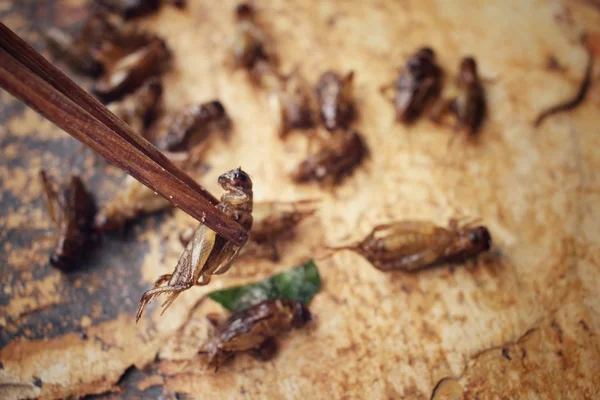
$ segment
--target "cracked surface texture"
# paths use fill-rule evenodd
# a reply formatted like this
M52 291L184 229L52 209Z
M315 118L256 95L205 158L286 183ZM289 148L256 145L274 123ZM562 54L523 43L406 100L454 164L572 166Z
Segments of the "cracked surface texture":
M305 155L306 137L294 132L285 143L280 142L268 112L268 94L252 86L245 72L225 68L225 47L233 29L234 1L189 1L185 12L168 6L138 23L163 35L174 52L174 67L164 76L166 111L175 110L187 104L220 98L235 124L229 142L213 135L204 166L193 176L218 196L217 175L240 165L253 176L256 201L322 198L319 216L301 225L295 242L281 246L281 262L241 260L226 274L215 278L209 286L185 291L162 317L155 301L137 326L133 317L140 297L159 275L171 272L182 249L176 236L191 221L181 210L139 220L122 235L106 237L81 270L64 276L49 265L51 223L43 207L37 172L40 166L61 177L77 170L102 203L117 189L124 174L87 151L81 152L76 141L2 90L0 101L0 398L38 397L44 399L95 394L100 398L140 397L190 398L347 398L484 399L491 398L587 399L600 398L600 84L600 10L596 2L515 0L494 3L475 1L322 1L280 0L255 2L286 72L298 65L303 76L313 84L324 70L355 71L355 91L360 118L355 126L365 135L371 157L334 190L292 184L285 172ZM242 354L215 374L196 353L210 330L204 314L222 309L216 304L200 300L207 291L262 278L296 265L319 252L323 244L336 245L363 238L374 225L400 219L428 219L444 225L451 216L480 217L494 236L494 252L472 264L439 267L414 274L380 272L354 253L344 252L318 262L324 286L310 306L316 320L310 327L282 336L278 356L266 363ZM396 78L405 57L424 44L432 47L446 72L446 88L450 87L462 55L474 55L484 79L490 112L476 145L456 140L448 147L451 131L422 120L409 128L395 123L393 110L378 89ZM0 2L1 20L47 56L39 31L48 26L69 26L85 15L83 0ZM576 110L551 117L537 130L531 125L539 111L574 94L585 69L586 53L576 39L586 30L597 60L587 100Z

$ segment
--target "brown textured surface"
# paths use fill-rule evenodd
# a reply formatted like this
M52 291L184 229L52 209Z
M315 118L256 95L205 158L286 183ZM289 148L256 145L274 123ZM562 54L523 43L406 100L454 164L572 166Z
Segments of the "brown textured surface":
M53 242L43 237L52 225L43 210L37 171L42 165L53 172L78 170L103 201L114 191L123 174L86 152L68 164L79 145L4 92L0 92L0 269L0 397L39 396L45 398L113 392L139 396L174 398L178 392L201 398L359 398L429 398L441 379L435 398L558 398L591 399L600 397L600 207L600 104L599 67L586 103L573 112L548 119L538 131L531 127L537 111L575 92L587 59L577 40L581 31L588 29L600 57L600 12L584 2L509 1L485 6L489 2L397 1L258 2L267 30L276 38L275 47L287 71L297 64L310 83L325 69L354 70L360 117L357 127L365 134L372 153L365 165L330 193L313 186L293 186L283 172L301 158L306 144L298 133L282 144L271 125L266 95L249 84L246 74L223 69L225 44L231 32L233 1L216 2L191 1L185 13L169 7L142 22L166 37L175 54L175 68L165 76L167 110L218 97L228 109L235 125L229 143L214 135L207 156L208 172L198 172L197 178L217 195L216 177L225 170L242 165L254 178L257 200L323 197L320 217L302 225L297 242L283 247L281 263L242 261L208 287L195 288L183 294L162 318L154 308L136 327L133 316L140 296L157 276L171 271L181 250L176 234L190 220L181 211L139 221L122 236L107 237L82 271L63 276L46 262ZM194 355L209 332L203 315L220 307L200 298L209 289L260 278L295 265L316 251L322 243L338 244L362 237L373 225L394 219L423 218L443 223L457 215L480 216L490 229L498 251L477 263L451 269L442 267L415 274L384 274L353 253L342 253L319 263L325 286L310 306L317 319L312 327L283 336L279 356L265 364L243 355L217 373L204 370L204 360ZM437 50L440 63L451 77L462 55L472 53L480 63L481 76L494 81L485 85L492 113L475 147L457 141L448 153L448 132L423 121L408 129L393 123L393 111L379 93L379 87L393 79L405 56L424 43ZM66 26L82 17L81 1L0 1L0 19L41 50L38 29L50 25ZM547 69L552 56L562 68Z

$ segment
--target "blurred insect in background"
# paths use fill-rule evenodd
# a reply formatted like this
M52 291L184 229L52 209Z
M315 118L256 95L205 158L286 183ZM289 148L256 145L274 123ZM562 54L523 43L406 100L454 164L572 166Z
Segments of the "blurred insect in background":
M353 97L353 88L354 72L352 71L343 77L334 71L328 71L322 74L316 86L315 93L318 101L318 105L322 122L327 129L331 131L338 129L347 129L355 117L355 107Z
M410 123L415 121L432 101L439 96L441 88L442 72L435 62L435 54L433 50L427 47L420 49L414 54L409 57L395 84L383 87L381 92L393 102L396 110L396 120L405 123ZM387 95L389 89L394 89L394 97L390 99Z
M215 373L223 363L232 358L239 352L250 352L256 359L267 360L273 357L277 349L276 336L283 332L296 328L300 328L306 325L311 319L311 314L307 307L300 302L282 298L275 300L266 300L244 310L233 313L226 321L219 323L217 316L210 315L209 320L216 328L216 333L203 346L199 352L208 355L208 365L215 368Z
M93 241L93 220L97 209L94 198L86 189L80 178L73 174L67 184L60 184L52 177L42 170L39 174L47 210L55 226L56 245L50 257L50 262L54 267L63 271L68 271L74 269L77 263L89 250L89 246Z

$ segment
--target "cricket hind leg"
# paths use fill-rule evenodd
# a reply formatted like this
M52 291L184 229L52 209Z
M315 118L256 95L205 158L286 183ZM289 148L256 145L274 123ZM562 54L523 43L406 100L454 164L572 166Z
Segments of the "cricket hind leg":
M163 275L155 282L154 287L143 294L140 300L140 305L136 317L136 323L141 317L144 310L151 300L157 296L164 293L169 293L169 297L162 305L163 309L161 312L161 316L178 296L181 292L187 290L194 285L187 283L183 284L159 287L163 282L167 281L172 277L169 275Z

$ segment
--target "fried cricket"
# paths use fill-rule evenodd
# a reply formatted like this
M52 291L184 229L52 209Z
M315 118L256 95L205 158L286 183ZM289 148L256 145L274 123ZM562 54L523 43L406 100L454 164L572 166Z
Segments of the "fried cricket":
M211 131L213 127L220 126L225 130L228 129L230 122L224 107L220 101L216 100L201 104L193 104L174 114L165 116L152 127L149 135L160 149L177 152L188 150L204 140Z
M332 248L332 250L351 250L363 256L378 269L385 271L401 270L406 271L413 271L444 262L458 262L477 255L490 249L492 242L491 236L487 228L483 226L459 225L458 221L451 220L448 228L437 226L430 222L409 220L395 223L377 226L363 241L347 246Z
M457 79L457 95L443 100L436 105L432 111L431 118L434 122L439 122L444 115L449 112L455 115L456 120L455 131L463 131L468 135L475 135L483 122L486 112L486 104L483 86L478 75L476 61L471 57L465 57L461 62L459 75Z
M233 66L236 68L244 68L250 70L260 61L265 61L271 63L275 62L275 58L270 50L268 45L269 39L266 34L256 21L255 9L249 3L240 3L235 9L236 29L235 34L232 40L232 44L230 50Z
M86 190L82 181L78 176L71 176L68 185L60 185L43 170L39 172L46 205L49 214L55 225L57 240L56 246L51 255L50 260L51 265L63 271L68 271L74 269L79 259L89 250L89 246L93 239L93 221L96 210L96 204L91 194Z
M141 298L139 307L136 317L136 322L140 318L147 304L155 297L161 294L168 294L167 300L162 304L163 312L170 306L180 293L196 285L207 285L210 281L212 275L225 273L232 265L236 259L242 247L235 245L200 223L178 262L172 274L161 275L155 283L153 288L145 292ZM253 220L252 213L253 199L252 182L249 176L241 168L237 168L221 175L217 181L226 192L221 198L221 202L215 208L223 212L247 230L251 229ZM167 286L160 286L165 282Z
M153 78L143 84L140 88L117 103L111 103L108 107L113 113L125 122L137 133L144 136L145 131L159 113L162 105L161 103L163 90L163 86L159 78Z
M307 158L295 167L291 172L291 178L297 183L312 181L335 183L339 182L343 177L351 172L355 167L359 165L366 156L368 151L365 142L359 133L355 131L340 131L335 134L330 141L321 150Z
M269 63L262 61L256 64L250 73L253 80L257 85L266 89L269 91L269 105L277 131L280 137L284 138L289 131L297 129L308 129L314 127L315 123L313 116L313 100L308 86L304 80L299 76L296 70L286 76L281 74Z
M217 333L202 346L200 353L208 354L208 365L215 368L215 373L223 363L232 358L239 352L250 352L256 359L267 360L273 357L277 348L275 337L283 332L296 328L301 328L311 320L311 313L305 305L297 301L282 298L275 300L266 300L244 310L233 313L225 322L217 325ZM217 324L215 317L209 319L213 324Z
M439 95L441 87L442 70L435 64L435 54L432 49L425 47L418 50L416 53L409 57L394 86L395 90L394 103L396 111L396 120L405 123L410 123L416 120L422 113L429 103ZM384 94L385 90L392 87L383 88Z
M343 77L337 73L332 71L328 71L321 75L316 87L315 92L318 102L322 122L327 129L331 131L335 130L339 128L346 129L355 118L355 108L353 98L353 84L354 72L352 71Z
M160 75L167 67L171 59L171 53L166 44L163 40L153 36L148 43L127 54L122 54L120 49L115 50L116 54L106 55L105 70L104 74L96 82L93 88L93 92L105 102L109 102L120 99L125 95L139 88L146 80Z
M102 206L95 218L94 223L95 229L100 232L107 232L116 230L124 227L126 223L140 216L155 213L164 210L172 209L173 205L137 180L128 175L123 183L122 188L118 195Z

